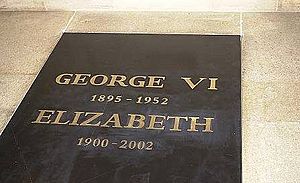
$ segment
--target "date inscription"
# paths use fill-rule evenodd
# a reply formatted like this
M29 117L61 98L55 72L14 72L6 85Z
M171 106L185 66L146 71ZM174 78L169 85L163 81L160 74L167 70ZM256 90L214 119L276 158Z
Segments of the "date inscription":
M118 141L113 141L113 142L106 138L100 138L84 137L80 137L77 142L77 146L88 146L96 148L106 148L110 146L113 146L119 148L117 149L130 150L139 150L152 151L154 148L154 143L151 141L136 140L132 140L122 139Z
M169 101L170 100L166 97L152 96L139 96L133 99L131 98L127 98L121 95L107 95L102 94L98 95L92 95L90 101L93 102L108 102L119 103L123 101L123 100L130 101L134 100L136 104L146 104L163 105L167 105Z

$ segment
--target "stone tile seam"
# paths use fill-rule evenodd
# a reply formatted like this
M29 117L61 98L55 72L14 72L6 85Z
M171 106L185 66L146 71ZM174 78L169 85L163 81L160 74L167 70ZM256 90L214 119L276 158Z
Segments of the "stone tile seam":
M46 11L48 11L48 8L44 0L42 3L45 10Z
M74 11L73 14L69 19L67 24L64 29L63 28L62 34L66 32L66 31L69 27L71 23L72 23L77 11ZM61 36L62 36L62 35L61 34Z
M157 10L149 11L143 10L145 11L139 10L119 10L121 11L115 10L106 10L108 9L100 10L92 10L92 11L87 9L85 10L75 10L77 9L71 10L68 9L64 10L57 10L53 9L43 10L22 10L16 9L18 10L10 9L6 9L0 8L0 13L13 12L46 12L44 13L53 12L77 12L103 12L117 12L115 13L122 12L147 12L151 13L160 12L168 12L172 13L176 12L189 13L189 12L194 13L300 13L300 10L293 10L287 11L289 10L280 11L282 10L270 11L227 11L218 11L214 10L210 11L202 11L184 10L178 11L180 10L170 11Z
M279 127L289 125L294 125L299 127L300 129L300 121L284 121L276 120L268 121L258 122L254 123L253 121L251 124L249 120L244 123L242 123L243 126L241 127L245 129L245 128L253 126L257 126L261 127L268 126Z
M149 34L154 35L158 34L159 35L163 34L170 35L235 35L240 36L240 34L232 33L212 33L214 32L208 33L201 33L193 32L195 33L183 32L152 32L136 31L132 31L128 32L124 31L90 31L90 32L78 30L67 30L67 31L63 33L82 33L86 34L103 33L108 33L125 34Z
M241 39L244 35L243 28L243 12L240 12L240 20L239 21L240 25L239 23L240 29L240 33ZM241 42L243 41L241 40L240 40Z
M28 76L34 76L38 74L39 73L0 73L0 76L25 76L23 75Z
M82 12L147 12L151 13L156 12L178 12L189 13L187 12L196 13L300 13L300 10L286 10L282 11L278 6L280 6L280 1L277 6L276 4L275 10L260 10L254 11L256 10L247 10L249 11L243 10L205 10L207 11L199 10L129 10L131 9L126 10L122 9L123 10L105 9L92 10L88 9L50 9L48 8L44 10L37 10L23 9L15 8L17 9L12 8L8 9L4 8L0 8L0 13L5 12L75 12L73 11Z

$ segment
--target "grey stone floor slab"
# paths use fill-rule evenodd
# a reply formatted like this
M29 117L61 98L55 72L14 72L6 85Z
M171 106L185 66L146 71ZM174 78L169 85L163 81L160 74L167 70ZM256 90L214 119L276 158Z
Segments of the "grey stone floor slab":
M1 100L0 107L2 109L8 109L8 110L16 108L22 99L24 95L28 90L33 82L35 78L35 75L30 75L16 74L12 75L2 74L0 76L1 78L0 83L1 87L0 102Z
M101 11L105 10L116 11L199 11L206 12L210 11L231 12L265 12L288 11L300 11L300 0L225 0L206 0L198 1L194 0L176 1L164 1L162 4L161 0L141 1L107 0L95 1L73 0L2 0L0 3L0 10L5 11L50 11L84 11L82 10L91 11Z
M3 131L11 116L16 109L33 82L36 76L35 75L13 74L0 74L1 79L0 82L0 109L1 113L0 118L0 135L2 131Z
M287 121L282 123L273 122L265 123L252 123L250 122L243 126L243 183L296 183L300 182L299 168L300 160L300 148L299 144L300 136L300 123L291 123Z
M51 11L55 10L66 11L84 11L82 10L91 11L101 11L105 10L116 11L120 11L124 10L129 11L195 11L201 11L206 12L210 11L231 12L237 12L241 11L248 12L264 12L287 11L300 11L300 0L225 0L207 0L197 1L193 0L177 1L164 1L162 4L161 0L141 1L135 1L113 0L115 1L107 0L95 1L73 0L21 0L2 0L0 3L0 10L5 11L9 10L12 11L18 10L17 11L31 10L36 11Z
M199 1L195 0L167 1L155 0L147 1L143 0L139 1L135 0L126 1L122 0L97 0L92 1L78 0L10 0L2 0L0 3L0 9L5 10L71 10L75 10L80 11L84 10L93 11L104 11L102 10L118 11L163 11L225 11L229 12L236 11L276 11L278 8L278 0L210 0L203 0ZM286 3L283 5L287 5L292 6L289 4L296 0L282 0Z
M242 88L243 90L243 115L244 119L249 121L252 123L256 122L260 123L269 122L279 122L277 123L286 122L291 122L300 123L300 117L299 113L300 109L300 102L299 98L300 90L300 81L292 82L285 82L281 81L275 82L258 82L252 81L244 84Z
M15 109L9 109L11 110L0 108L1 113L0 114L0 136L1 134L8 123Z
M1 44L0 55L0 74L37 74L41 67L44 63L59 39L69 20L73 13L71 12L0 12L0 40Z
M300 12L300 1L298 0L278 0L278 11L296 12Z
M73 20L67 30L67 32L129 32L152 33L186 33L209 34L231 34L240 35L240 13L206 13L184 12L77 12L75 15Z
M90 12L77 12L73 18L67 30L71 32L134 32L167 33L232 34L240 34L243 30L242 45L242 86L243 150L243 183L296 183L300 182L298 173L300 162L299 130L300 120L299 112L300 100L299 95L300 63L299 56L300 44L299 39L300 35L300 13L243 13L241 17L239 13L186 13L182 12L172 13L161 13L151 14L143 12L114 12L104 12L100 13ZM0 109L2 113L0 117L0 126L4 126L29 86L34 77L48 57L61 35L73 13L69 12L50 12L46 13L38 12L0 12L0 40L3 45L0 50L0 73L3 79L0 84Z
M300 47L300 13L243 13L243 50L242 54L243 64L243 74L244 80L267 82L287 81L291 83L300 79L300 57L299 53Z
M300 47L300 13L243 13L242 65L243 87L244 111L244 117L251 121L268 122L268 121L277 122L285 121L294 122L300 122L300 116L298 115L300 108L299 89L300 71L300 57L299 53Z
M243 181L249 183L255 182L260 183L295 183L300 181L300 176L292 170L299 169L300 156L300 145L295 141L299 141L300 136L299 132L300 124L299 108L300 104L299 91L300 68L299 55L300 44L299 40L300 32L300 13L243 13L242 66L242 109L243 153Z

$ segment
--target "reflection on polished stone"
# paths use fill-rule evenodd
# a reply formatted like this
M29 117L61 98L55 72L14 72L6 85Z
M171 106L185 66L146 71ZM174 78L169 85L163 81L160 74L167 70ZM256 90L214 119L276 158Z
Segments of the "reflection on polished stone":
M200 182L213 183L217 182L232 183L241 183L241 89L240 36L169 35L149 34L90 34L66 33L62 37L7 126L0 138L0 182L94 182L117 183L187 183Z

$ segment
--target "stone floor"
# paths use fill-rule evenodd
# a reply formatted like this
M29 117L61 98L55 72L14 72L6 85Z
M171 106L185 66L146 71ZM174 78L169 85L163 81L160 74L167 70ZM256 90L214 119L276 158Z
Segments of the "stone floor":
M154 0L92 0L88 1L84 0L0 0L0 9L5 11L9 10L18 11L29 10L33 11L66 10L97 10L122 11L126 10L137 11L200 11L219 11L236 12L245 11L258 12L291 11L300 11L300 0L200 0L174 0L170 1Z
M0 12L0 73L1 77L0 84L0 131L3 130L9 119L63 33L64 32L136 32L159 33L188 33L211 34L235 34L242 35L242 115L243 137L243 183L300 183L300 177L300 87L300 13L293 12L259 13L234 13L158 12L108 12Z

